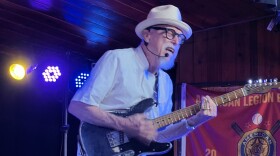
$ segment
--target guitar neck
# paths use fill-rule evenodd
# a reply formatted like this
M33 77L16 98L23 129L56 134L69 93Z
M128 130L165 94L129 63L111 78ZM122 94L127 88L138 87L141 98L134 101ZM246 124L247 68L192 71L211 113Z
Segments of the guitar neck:
M154 124L157 128L165 127L166 126L177 122L183 119L188 118L198 113L201 109L200 104L195 104L179 110L177 110L169 114L156 118L152 120ZM248 95L248 92L243 88L241 88L234 91L212 98L212 99L215 103L218 106L229 102L234 100Z

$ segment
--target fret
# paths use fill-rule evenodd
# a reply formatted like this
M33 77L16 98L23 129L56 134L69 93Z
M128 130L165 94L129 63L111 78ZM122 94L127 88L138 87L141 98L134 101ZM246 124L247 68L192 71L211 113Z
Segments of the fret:
M235 98L237 99L238 98L235 91L232 92L235 94Z
M214 98L214 101L216 105L217 107L218 105L216 98Z
M187 114L187 109L184 109L184 112L186 116L186 118L190 116Z
M241 97L240 94L240 90L236 92L238 94L236 94L238 98Z
M180 120L184 118L180 110L178 113Z
M158 127L162 127L160 122L158 120L157 123Z
M176 112L173 113L173 117L176 123L177 120L178 121L176 117Z
M242 87L241 90L243 94L244 97L245 95L245 93Z
M171 116L170 118L173 123L174 121L172 117Z
M174 117L176 123L178 120L180 119L178 119L176 114L178 113L176 112L175 112L173 117Z
M224 103L227 103L229 100L226 95L225 93L223 96L222 94L223 101L224 99Z
M189 111L192 117L192 115L193 115L190 109Z
M164 126L162 122L163 121L159 121L161 127Z
M159 122L159 127L164 127L164 125L160 123Z
M237 96L240 97L242 96L242 90L238 90L237 92Z
M177 112L178 119L181 120L180 114L178 113Z
M180 115L181 113L182 118L185 118L183 113L181 111Z
M180 109L179 111L178 109L177 114L180 120L182 119L182 115Z
M220 100L221 98L223 105L224 103L222 96L220 96Z
M167 125L167 123L165 119L165 118L164 116L161 120L161 121L163 125Z
M168 122L167 124L163 118L162 121L164 126L168 125Z
M164 117L162 120L163 124L167 124L166 123L164 119Z
M168 124L169 124L173 123L171 122L169 117L167 117L166 120Z
M186 109L184 110L185 118L188 118L189 116L189 114L188 114Z
M222 100L221 99L217 97L218 103L221 104L222 104Z
M230 93L226 94L228 98L228 101L231 101L229 94Z
M166 122L168 126L170 123L168 119L170 118L166 117L165 118L165 124Z

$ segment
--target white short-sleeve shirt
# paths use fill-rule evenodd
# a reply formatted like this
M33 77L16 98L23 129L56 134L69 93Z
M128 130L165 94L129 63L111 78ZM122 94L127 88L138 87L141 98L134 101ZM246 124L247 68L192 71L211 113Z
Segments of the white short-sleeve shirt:
M98 61L92 70L89 77L83 86L75 94L72 100L76 101L80 101L87 104L96 106L106 111L110 111L118 109L127 109L144 99L153 97L153 92L155 81L155 75L147 71L149 64L140 46L136 48L119 49L107 51ZM158 106L153 106L150 110L145 112L148 118L154 118L171 112L172 106L172 97L173 87L172 82L168 74L160 69L159 74L159 85L158 96L159 102Z

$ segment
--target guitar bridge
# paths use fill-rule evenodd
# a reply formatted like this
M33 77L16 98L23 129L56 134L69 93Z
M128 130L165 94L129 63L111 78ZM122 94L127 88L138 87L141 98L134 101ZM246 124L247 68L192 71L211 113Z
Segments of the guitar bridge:
M129 142L129 140L127 136L122 132L116 131L112 131L106 134L106 135L109 143L112 148L123 144Z

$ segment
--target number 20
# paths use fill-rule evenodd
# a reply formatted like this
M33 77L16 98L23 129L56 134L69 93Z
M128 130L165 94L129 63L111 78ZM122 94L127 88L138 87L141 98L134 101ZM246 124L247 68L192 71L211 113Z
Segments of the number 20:
M209 149L207 148L205 152L206 152L205 155L206 156L216 156L216 150L214 149Z

